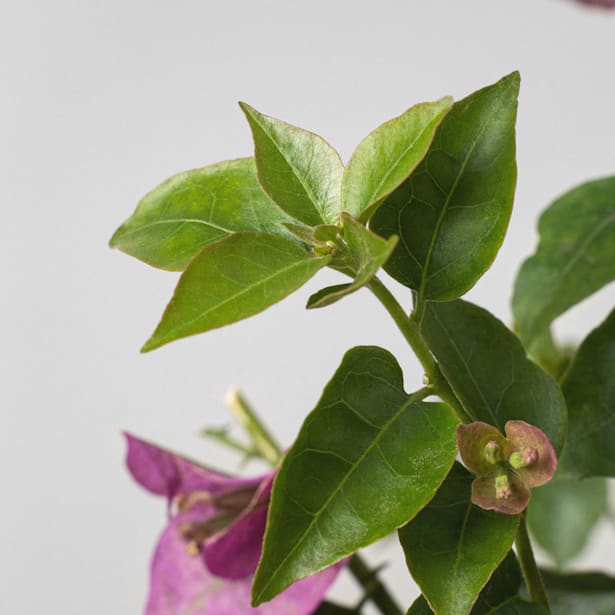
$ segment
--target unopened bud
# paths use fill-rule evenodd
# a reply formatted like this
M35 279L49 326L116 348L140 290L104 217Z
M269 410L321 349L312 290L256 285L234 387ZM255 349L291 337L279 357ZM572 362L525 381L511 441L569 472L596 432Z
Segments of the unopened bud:
M491 464L495 464L499 461L499 457L500 447L498 443L493 440L487 442L484 448L484 456L487 461Z
M509 459L509 464L515 469L519 469L527 467L534 464L538 461L539 454L537 448L525 448L524 450L513 452Z
M508 499L512 495L512 491L509 479L506 474L502 474L495 478L495 493L496 499Z

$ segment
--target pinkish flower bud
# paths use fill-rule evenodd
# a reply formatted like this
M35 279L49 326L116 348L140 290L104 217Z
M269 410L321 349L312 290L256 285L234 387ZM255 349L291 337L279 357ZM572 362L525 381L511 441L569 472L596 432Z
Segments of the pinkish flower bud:
M557 459L553 448L548 438L540 429L523 421L511 420L505 424L506 439L495 426L480 422L459 425L457 429L457 438L459 450L464 464L477 477L472 484L472 502L482 508L508 514L518 514L526 508L529 501L530 493L529 488L543 484L553 476L557 465Z
M494 440L489 440L485 446L483 452L485 459L491 464L496 465L500 460L500 447L498 443Z
M520 451L516 451L509 456L509 464L516 470L531 466L537 462L539 458L539 454L537 448L527 448Z
M512 494L512 490L510 482L506 474L502 474L495 477L495 495L496 499L502 499L507 500Z

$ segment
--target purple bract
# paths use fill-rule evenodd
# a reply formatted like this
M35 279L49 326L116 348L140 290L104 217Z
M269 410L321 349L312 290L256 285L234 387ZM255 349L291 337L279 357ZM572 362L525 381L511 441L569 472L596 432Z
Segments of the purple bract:
M127 434L127 466L134 479L148 491L167 498L169 521L158 543L151 563L150 590L145 615L240 615L248 614L265 615L308 615L316 609L345 562L340 563L294 584L271 601L254 608L250 606L250 591L254 573L260 557L274 472L250 479L235 478L205 467Z

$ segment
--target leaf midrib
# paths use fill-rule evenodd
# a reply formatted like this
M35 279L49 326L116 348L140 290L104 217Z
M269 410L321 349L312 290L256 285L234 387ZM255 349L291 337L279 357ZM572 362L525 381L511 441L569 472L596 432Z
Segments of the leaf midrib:
M474 373L470 368L467 362L451 332L444 324L435 311L431 310L431 314L438 323L445 334L446 338L450 343L453 350L457 355L465 368L470 380L474 386L481 400L491 416L495 425L499 425L499 422L495 414L490 405L484 396L481 388L475 378ZM466 404L463 404L466 410L472 418L477 419L476 415L471 408L466 407ZM459 396L457 388L452 384L451 386Z
M206 317L212 312L219 309L229 303L236 300L246 294L294 269L302 267L311 262L319 262L328 261L330 257L325 257L315 258L306 253L306 257L299 261L293 263L288 266L278 270L274 273L261 279L255 284L243 289L217 304L215 306L205 310L193 318L182 322L181 326L175 327L169 331L163 339L162 343L173 337L176 332L183 330L199 320Z
M448 212L448 207L453 195L456 190L467 165L485 131L493 116L500 107L502 101L500 97L497 104L493 105L491 111L481 126L463 161L451 188L448 193L437 220L428 249L424 265L422 269L421 282L418 294L418 306L424 301L425 287L428 279L429 267L431 259L443 220Z
M277 151L292 171L294 175L303 189L310 205L316 213L317 217L325 224L328 220L324 214L326 210L324 207L322 213L317 206L318 200L308 186L307 186L295 165L287 157L278 142L266 128L260 120L261 119L254 114L250 113L255 122L261 129L266 136L275 147Z
M407 400L393 416L381 427L379 432L365 450L351 467L345 476L321 507L312 517L301 537L297 540L292 548L270 575L269 581L262 589L257 598L261 598L276 578L279 572L302 544L308 534L331 503L335 497L339 494L346 483L371 451L376 448L380 440L394 422L417 401L420 401L421 396L418 392L409 396Z

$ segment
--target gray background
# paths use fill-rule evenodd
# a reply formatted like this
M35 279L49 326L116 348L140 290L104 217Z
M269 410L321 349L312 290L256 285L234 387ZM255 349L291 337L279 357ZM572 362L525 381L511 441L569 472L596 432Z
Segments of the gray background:
M250 131L235 102L244 99L262 111L324 135L347 159L360 139L379 124L417 102L451 94L459 98L517 68L523 74L518 127L519 183L510 232L495 264L467 296L508 321L511 282L521 259L534 249L536 215L548 201L577 182L614 172L615 94L615 14L579 8L565 0L291 1L164 2L144 1L4 2L0 11L0 119L3 264L1 426L0 613L59 613L63 615L139 613L145 596L148 558L165 517L164 504L133 486L124 469L121 430L126 429L219 466L233 468L237 458L195 436L198 427L228 421L222 400L228 384L238 383L258 407L281 441L289 443L348 347L376 342L398 354L411 389L422 375L395 328L367 292L361 292L326 310L303 311L308 294L334 278L324 273L285 302L241 324L176 343L144 356L137 353L170 297L177 275L157 271L106 247L107 240L145 192L174 172L251 153ZM614 296L612 286L559 320L557 329L565 339L577 340L605 315ZM413 589L394 542L369 549L372 562L391 561L390 572L401 601L408 605ZM613 530L606 522L579 566L602 565L615 572ZM355 591L347 578L335 587L338 597Z

